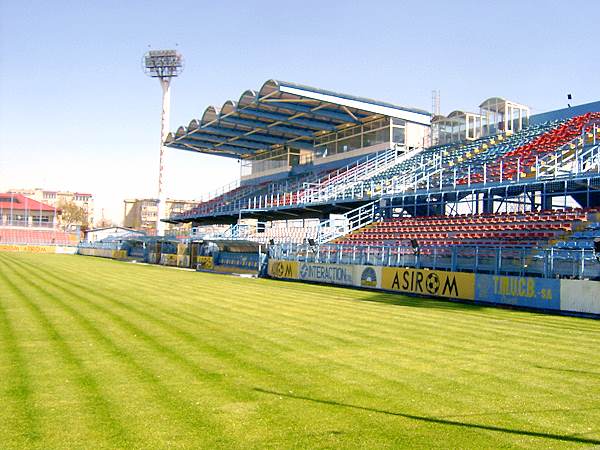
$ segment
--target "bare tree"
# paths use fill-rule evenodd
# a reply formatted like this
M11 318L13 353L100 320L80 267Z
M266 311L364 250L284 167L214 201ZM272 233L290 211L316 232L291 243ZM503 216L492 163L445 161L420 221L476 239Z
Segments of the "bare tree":
M114 224L111 220L103 217L97 221L96 226L96 227L101 228L109 227L114 226Z
M82 231L85 231L88 227L88 217L86 211L81 207L77 206L74 202L70 201L64 201L59 203L58 207L61 211L61 220L62 228L66 230L71 228L74 224L80 226Z

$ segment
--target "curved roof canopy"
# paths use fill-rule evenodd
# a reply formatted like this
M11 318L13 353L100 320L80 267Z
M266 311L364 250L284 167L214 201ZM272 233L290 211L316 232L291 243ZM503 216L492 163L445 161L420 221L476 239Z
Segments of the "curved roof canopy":
M386 116L426 125L430 124L430 113L423 110L398 106L370 99L352 96L277 80L267 80L258 92L250 90L243 92L238 101L227 100L220 109L213 106L207 107L200 119L193 119L187 127L182 126L174 133L170 133L164 143L169 147L228 157L245 159L262 152L285 145L302 149L312 149L314 137L350 125L363 123L372 119Z
M504 112L507 106L513 107L523 108L528 110L529 108L525 105L516 102L500 97L490 97L480 104L480 109L485 110L491 111Z
M490 97L482 102L479 106L480 106L480 108L486 109L492 107L496 107L496 105L501 104L503 105L506 101L507 100L501 97Z
M481 115L481 114L459 110L453 110L448 116L438 115L432 117L431 122L433 124L441 123L442 122L446 123L451 122L464 122L468 116L485 117Z

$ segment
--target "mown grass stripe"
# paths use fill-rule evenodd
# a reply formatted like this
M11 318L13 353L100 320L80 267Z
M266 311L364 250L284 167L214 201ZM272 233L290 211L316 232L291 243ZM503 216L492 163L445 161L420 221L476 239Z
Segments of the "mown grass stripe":
M126 446L130 439L124 425L116 418L113 412L114 405L108 404L93 375L85 366L81 359L77 357L67 342L37 304L30 300L21 288L11 281L3 270L0 275L9 288L30 310L34 314L45 331L49 339L56 347L65 361L77 369L76 378L79 386L84 394L90 414L96 418L100 427L105 433L109 441L118 446ZM22 277L22 281L31 283L31 271L28 277ZM39 288L41 292L45 293L43 289Z
M422 302L420 303L426 302L430 304L440 304L444 302L425 300L416 299L411 299L409 300L408 301L410 307L410 302L413 301ZM471 325L467 322L463 320L460 324L461 327L468 327ZM134 280L133 279L132 284L138 286L136 287L140 288L140 281L138 280ZM470 311L468 310L473 308L469 305L460 306L466 311ZM394 296L387 294L381 294L391 298L398 298L398 297L402 298L401 296L395 295ZM315 314L321 314L324 312L319 310L315 312L317 313ZM184 287L181 292L186 292ZM528 328L524 331L526 332L531 327L526 327ZM148 282L144 280L144 283L148 284ZM249 291L247 290L252 288L251 287L246 289L246 291ZM406 300L405 297L402 301L404 302ZM447 323L451 320L446 320ZM532 314L528 313L530 316L532 316ZM354 314L354 317L356 317L356 314ZM463 312L461 309L461 313ZM426 317L425 320L427 320ZM370 323L369 326L371 325Z
M374 373L368 370L356 368L349 365L345 365L346 368L355 369L357 373L357 376L367 376L376 377L378 376ZM57 286L49 280L45 279L44 281L49 284L63 290L64 292L68 292L69 291L59 286ZM383 381L394 384L394 380L383 378ZM139 328L138 330L137 328L136 333L140 333ZM136 310L137 311L134 312L139 313L141 312ZM40 271L38 269L38 277ZM249 389L248 392L252 392ZM165 324L161 324L159 325L163 325Z
M412 306L414 301L420 304L439 304L444 302L432 300L411 299L407 300L401 296L390 294L378 294L391 299L398 298L402 298L403 306ZM527 327L523 327L517 331L512 331L510 326L503 326L501 329L507 333L512 333L513 336L521 336L525 333L531 335L533 332L528 322ZM456 324L457 330L458 328L476 331L482 331L482 326L472 325L471 321L461 319L461 321ZM367 316L361 315L361 320L365 324L364 329L372 328L373 323L367 320ZM452 323L452 316L449 315L444 322L444 326L449 327ZM468 311L474 307L470 305L461 305L461 314L463 310ZM435 325L434 319L423 317L422 320L425 321L432 320L431 322L432 326L436 325L439 326L439 323ZM343 317L349 320L356 320L356 312L354 315L349 317ZM498 328L488 324L485 328L493 330ZM245 292L252 293L252 287L245 288ZM309 308L306 307L306 305L302 305L306 317L306 312ZM325 311L319 310L315 310L315 314L321 314ZM561 347L559 342L554 345L551 344L552 347ZM533 318L537 315L530 313L524 313L529 315ZM542 335L542 333L535 333L538 337ZM283 296L279 296L280 300L284 298ZM182 293L186 292L183 288ZM488 316L485 318L493 319ZM571 347L571 353L574 351ZM329 288L332 289L340 289L338 288ZM405 301L408 305L404 305ZM322 304L318 306L322 308ZM138 283L138 288L140 287Z
M0 296L0 331L4 344L2 353L6 355L9 365L8 375L6 380L8 387L5 394L17 404L16 416L11 419L17 422L16 427L10 430L2 430L10 433L14 437L24 438L23 446L33 446L40 438L40 427L38 411L31 397L32 390L28 367L15 334L13 323L14 319L9 318L7 311L3 303L3 297L10 295L5 289ZM0 268L0 277L2 281L6 279L2 265Z
M174 348L160 342L158 338L145 331L139 326L132 321L103 305L95 302L85 295L78 294L67 288L51 281L39 275L39 271L35 275L30 278L30 283L32 278L39 280L46 285L75 299L78 305L88 305L90 308L103 314L114 322L118 324L132 336L146 343L153 351L162 355L176 363L179 367L186 370L199 381L206 382L210 382L221 379L221 374L217 372L213 372L199 365L195 362L186 357ZM147 314L141 311L130 308L120 302L114 301L108 297L109 302L118 305L143 317L147 317ZM163 322L151 317L151 321L168 329L173 330L173 328ZM45 289L45 293L54 300L59 298ZM37 284L34 284L40 289L44 289Z
M496 378L498 377L488 376L488 379L490 379L490 381L495 378ZM455 349L460 348L457 346L455 346ZM415 355L413 355L413 357L418 357ZM366 374L364 373L363 373L364 376ZM431 351L432 350L428 351L431 352ZM368 373L368 372L366 373L367 375Z
M37 277L32 274L26 279L18 270L11 267L15 275L23 281L27 280L33 286L40 291L44 292L54 305L59 306L91 334L115 356L119 358L135 371L136 375L149 385L158 399L169 413L174 415L180 422L189 425L188 432L199 437L209 430L215 435L212 442L222 444L230 443L229 437L223 434L218 434L219 426L191 400L182 398L177 392L165 385L165 381L148 370L141 364L136 361L134 357L124 350L111 339L100 331L93 321L86 317L70 305L57 296L43 289L33 280Z
M356 376L359 377L366 377L364 376L375 378L379 378L379 376L373 372L365 369L361 369L350 365L344 365L343 367L348 369L353 370L356 372ZM396 382L393 380L388 378L382 377L381 380L386 383L391 383L392 385ZM342 367L338 362L337 366ZM38 272L38 277L39 275L39 269ZM48 280L44 281L48 282ZM406 388L406 386L402 387Z
M142 373L107 348L109 344L85 326L85 322L131 358L168 391L180 396L174 401L192 405L188 398L207 394L207 401L199 406L206 418L216 424L214 433L199 424L208 436L193 432L193 426L157 397L156 406L175 419L183 434L175 442L187 447L233 445L260 448L267 438L271 447L371 447L430 447L437 442L453 448L543 447L561 445L587 445L600 438L592 429L600 420L600 409L594 377L599 327L593 321L487 308L448 305L435 301L416 299L389 304L403 296L381 296L374 293L266 280L245 280L78 257L60 256L15 255L20 273L37 270L33 281L53 296L42 302L34 288L28 288L56 323L64 317L104 349L110 359L124 367L119 379L131 378L135 390L146 389L155 396L150 378L140 385ZM87 302L101 306L118 315L184 357L209 369L220 364L233 377L189 386L178 392L190 371L152 349L151 345ZM253 395L239 397L235 392L252 389ZM155 378L172 371L174 380ZM75 330L65 335L72 339L82 332ZM82 317L76 320L68 308ZM220 348L228 352L219 359Z
M389 382L391 380L385 380Z
M149 313L148 311L160 311L155 305L149 302L144 302L145 309L134 306L130 303L118 300L107 295L98 290L78 284L37 267L37 273L43 273L47 277L39 277L44 283L57 289L69 294L78 296L85 301L98 307L101 307L92 299L100 299L107 303L132 314L164 329L176 336L200 349L213 357L215 356L228 361L230 365L237 367L241 365L248 366L260 373L267 374L273 374L267 368L252 365L251 361L239 358L236 353L223 347L217 347L208 343L200 338L200 337L174 325L173 323ZM84 293L76 295L72 289L68 289L64 286L70 286ZM179 314L173 314L173 318L180 318ZM59 280L61 284L53 282L52 279ZM176 353L172 348L171 353ZM103 313L108 310L102 309ZM136 329L136 334L140 330Z

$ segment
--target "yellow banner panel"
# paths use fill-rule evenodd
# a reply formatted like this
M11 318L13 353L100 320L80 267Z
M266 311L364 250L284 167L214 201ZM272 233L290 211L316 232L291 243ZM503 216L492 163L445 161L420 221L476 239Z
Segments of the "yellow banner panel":
M475 275L471 273L453 272L421 269L397 268L385 267L382 270L381 288L388 290L443 297L452 298L474 300L475 294Z
M206 270L213 270L214 268L213 258L210 256L197 256L196 259L197 264L200 265L199 269Z
M268 267L268 273L270 277L277 278L298 279L299 275L298 262L294 261L273 260L269 260Z
M112 258L115 259L119 260L123 260L127 258L127 254L126 250L113 250L112 254Z
M25 245L6 245L0 245L0 251L22 252L37 253L55 253L55 246L47 246Z

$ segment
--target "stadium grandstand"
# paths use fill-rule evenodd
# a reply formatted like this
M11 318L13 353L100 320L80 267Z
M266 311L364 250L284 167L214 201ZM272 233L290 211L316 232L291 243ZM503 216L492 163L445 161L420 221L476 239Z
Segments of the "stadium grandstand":
M37 201L17 193L0 193L0 245L50 245L73 246L79 242L79 233L66 232L59 228L60 209Z
M244 91L238 101L226 101L221 108L209 106L200 117L167 136L166 145L172 148L239 159L243 168L240 179L228 185L185 212L169 216L170 223L191 223L193 227L229 223L230 227L219 237L247 239L271 245L278 257L316 261L326 257L328 261L402 265L462 270L532 274L538 276L598 277L600 269L594 253L594 240L600 237L600 102L534 115L526 105L497 96L482 101L477 112L454 111L447 116L433 116L427 111L270 79L257 91ZM560 261L571 261L568 269Z

